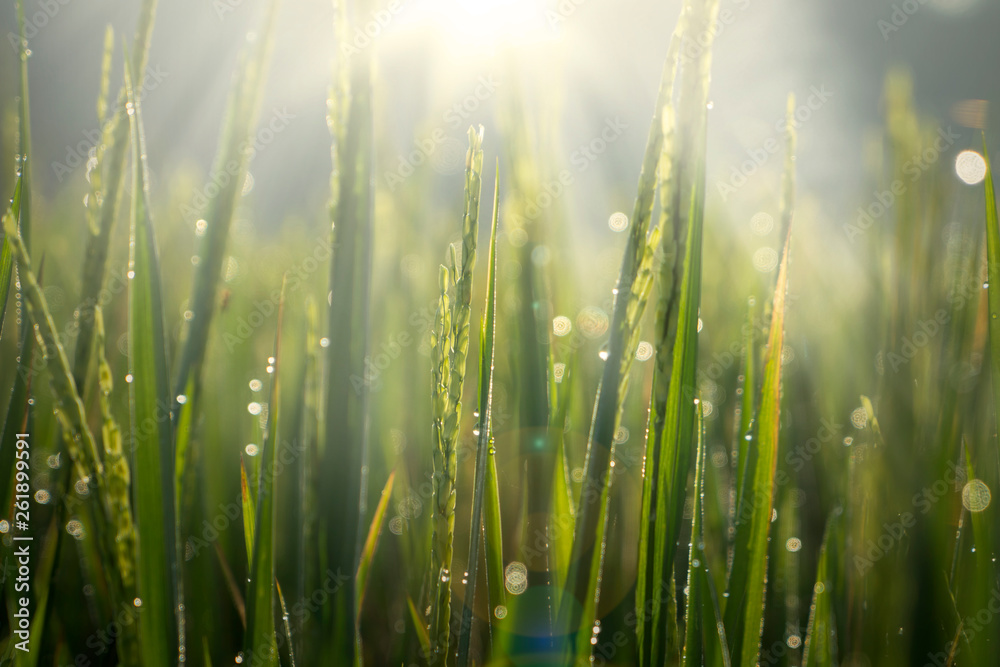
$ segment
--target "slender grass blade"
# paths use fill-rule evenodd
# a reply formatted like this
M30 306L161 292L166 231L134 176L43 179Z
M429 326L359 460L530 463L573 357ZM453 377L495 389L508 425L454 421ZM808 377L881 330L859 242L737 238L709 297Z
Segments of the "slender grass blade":
M835 548L831 541L831 536L834 532L837 516L831 516L828 521L820 553L808 625L802 662L803 667L832 667L838 664L838 640L834 608L834 597L832 552Z
M689 552L688 585L685 638L682 660L685 667L700 667L704 662L704 621L707 590L704 573L707 569L707 563L704 551L703 510L704 499L705 449L703 429L703 411L700 402L697 406L697 419L696 423L697 441L693 495L691 539Z
M479 547L481 541L485 541L487 560L489 623L494 623L493 607L503 604L502 533L500 529L499 498L496 494L496 475L493 446L492 419L492 402L496 322L496 240L499 215L499 165L498 161L495 181L487 276L487 295L480 331L479 393L478 404L478 441L470 535L466 597L460 629L457 663L460 667L468 666L473 622L473 614L480 556ZM489 520L484 520L484 514L491 515Z
M166 666L176 662L180 650L178 616L179 574L175 515L173 425L170 409L174 399L170 393L159 261L149 205L148 176L140 106L132 88L132 75L127 72L125 85L131 138L133 167L129 275L129 351L131 427L134 473L134 498L137 531L137 606L143 606L139 621L142 654L147 667Z
M284 315L286 280L283 280L279 299L277 331L275 336L268 415L261 456L263 464L257 479L254 519L253 548L250 564L247 599L247 629L245 646L252 662L277 667L279 660L274 616L275 610L275 543L274 538L277 519L277 507L275 500L277 449L281 432L280 412L282 357L281 337Z
M367 587L372 564L379 540L382 528L392 494L395 477L395 471L389 475L383 490L379 502L375 510L360 557L357 575L358 599L356 612L359 618L364 601L364 597Z

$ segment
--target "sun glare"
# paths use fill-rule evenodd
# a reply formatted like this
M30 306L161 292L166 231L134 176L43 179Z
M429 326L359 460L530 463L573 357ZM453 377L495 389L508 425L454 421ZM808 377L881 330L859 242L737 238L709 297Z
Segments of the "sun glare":
M555 31L546 17L543 6L531 0L427 0L414 7L415 11L431 22L446 42L459 48L490 51L500 48L546 41L555 36Z

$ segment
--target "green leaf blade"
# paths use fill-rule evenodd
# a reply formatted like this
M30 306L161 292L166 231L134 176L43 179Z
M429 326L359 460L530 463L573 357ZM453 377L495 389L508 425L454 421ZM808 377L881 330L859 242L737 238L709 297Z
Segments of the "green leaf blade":
M179 579L175 513L173 435L165 331L158 255L148 201L148 178L145 160L145 146L139 102L133 93L131 74L126 74L126 91L129 107L129 123L132 142L133 180L130 233L129 310L128 314L130 387L131 426L134 468L133 483L137 531L137 606L144 607L139 619L141 650L148 667L166 666L174 663L179 653L178 603Z

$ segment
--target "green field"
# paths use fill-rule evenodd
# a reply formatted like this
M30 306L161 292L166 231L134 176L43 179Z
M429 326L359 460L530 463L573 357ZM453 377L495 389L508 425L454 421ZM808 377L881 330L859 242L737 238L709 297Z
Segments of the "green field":
M374 38L407 4L341 0L327 39L336 46L325 109L331 155L327 207L266 222L291 201L254 199L255 161L296 116L263 103L288 1L255 3L253 37L232 49L230 82L211 170L162 167L153 150L172 142L147 130L146 119L168 107L170 90L150 91L150 56L164 2L140 0L128 31L107 29L103 52L77 54L100 73L95 140L76 165L52 164L74 176L52 193L31 146L47 141L32 125L38 71L28 68L32 33L40 30L34 2L15 0L14 80L0 102L4 208L0 257L0 666L45 667L208 665L302 666L771 665L818 666L1000 665L1000 523L992 494L1000 491L1000 222L989 165L988 102L967 99L948 120L923 111L910 75L890 69L881 85L880 126L864 143L864 191L847 216L829 212L798 144L828 95L822 87L791 95L776 131L731 172L713 166L713 55L747 1L683 0L679 18L649 46L664 61L654 100L561 100L549 63L518 63L517 48L495 56L510 78L474 77L470 94L399 144L390 100L410 94L409 82L382 71ZM609 182L586 194L606 153L627 159L638 182ZM557 129L572 113L588 116L593 133L574 150L562 151ZM587 10L582 0L564 0L545 11L558 23ZM635 127L615 113L641 104L649 126ZM754 200L756 213L733 212L731 194ZM290 191L304 167L281 164ZM464 131L460 146L441 125ZM645 150L624 152L640 134ZM241 3L225 0L219 19Z

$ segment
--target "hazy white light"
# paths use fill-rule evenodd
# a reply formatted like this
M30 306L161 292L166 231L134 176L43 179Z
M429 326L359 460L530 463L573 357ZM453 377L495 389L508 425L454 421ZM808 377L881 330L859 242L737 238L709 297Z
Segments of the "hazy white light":
M554 335L561 337L568 335L572 329L572 322L567 316L558 316L553 319L553 331Z
M971 150L966 150L959 153L955 162L955 171L959 178L965 183L970 185L974 185L983 181L986 175L987 168L986 163L982 155L975 151Z
M991 499L991 493L989 488L983 481L976 479L972 479L963 487L962 496L963 505L971 512L980 512L984 510L989 506Z
M508 591L513 594L519 595L527 590L528 580L528 574L527 567L521 562L513 561L505 569L505 585Z
M760 247L754 254L752 259L754 266L759 272L768 273L772 271L777 267L778 261L778 255L777 251L769 247Z
M627 229L629 222L627 215L621 212L615 212L610 217L608 221L609 228L613 231L617 232L621 232Z
M562 382L565 375L566 367L565 363L555 363L553 367L553 372L554 378L557 383Z
M767 234L773 229L774 221L773 217L769 214L765 212L759 212L752 217L750 222L753 233L760 236L763 236Z
M592 306L588 306L581 310L576 319L577 324L586 337L593 339L598 338L604 335L608 329L610 322L607 314L599 308Z
M501 46L532 43L552 39L556 34L546 17L544 4L528 0L432 0L414 8L425 18L432 22L449 44L467 49L488 51Z

